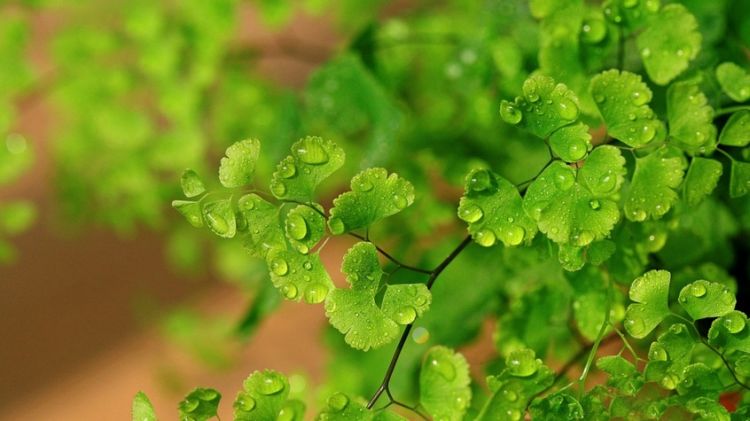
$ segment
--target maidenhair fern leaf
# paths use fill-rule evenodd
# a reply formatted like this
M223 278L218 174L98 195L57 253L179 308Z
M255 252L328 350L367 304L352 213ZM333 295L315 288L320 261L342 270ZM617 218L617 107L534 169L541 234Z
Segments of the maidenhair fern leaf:
M293 247L300 253L305 254L318 243L325 233L326 226L322 206L315 204L310 206L306 205L300 205L294 208L287 213L285 223L285 233L288 240ZM310 207L314 205L316 209Z
M725 314L714 320L708 333L708 340L711 345L721 350L726 354L730 353L734 351L739 351L750 354L750 328L748 324L747 316L742 312L735 310Z
M668 330L660 335L657 340L651 344L648 355L649 360L644 371L644 377L647 382L658 382L664 389L675 390L682 379L685 368L690 364L692 352L696 345L696 340L691 334L686 325L682 323L675 323L670 326Z
M704 198L712 193L716 187L723 171L722 165L719 161L712 159L698 157L694 157L691 161L684 183L683 194L685 200L689 206L694 206L700 203Z
M235 421L276 421L280 412L287 402L289 394L289 383L285 376L273 370L266 370L253 372L243 383L243 388L238 394L233 404Z
M340 194L333 202L334 207L330 209L329 228L333 234L338 235L361 228L365 228L383 218L396 214L412 204L415 198L414 189L411 183L396 174L388 174L384 168L370 168L353 177L351 181L351 191Z
M273 249L268 252L266 260L270 273L272 282L285 298L296 301L302 300L311 304L323 302L333 288L332 281L321 261L319 254L303 254L291 249Z
M740 147L744 147L750 144L750 110L741 110L732 114L723 128L719 137L719 143L724 145Z
M642 158L637 158L635 170L630 187L627 192L625 199L625 216L632 221L644 221L647 217L658 219L668 212L678 197L676 190L682 181L685 169L687 165L683 154L677 149L670 147L664 147Z
M471 400L469 368L468 364L462 355L442 346L437 346L430 349L426 354L422 363L419 379L420 391L420 403L431 416L435 419L450 421L454 420L458 421L462 420Z
M233 238L237 231L237 222L233 207L230 199L223 199L210 202L203 205L202 212L203 219L207 227L216 235L223 238Z
M589 133L589 128L585 123L578 123L563 127L553 132L549 139L549 145L555 155L567 162L576 162L584 158L591 149L591 136Z
M703 280L699 280L685 286L680 292L679 297L679 303L693 320L723 316L734 309L736 302L736 297L727 287L722 284Z
M432 296L424 284L406 284L386 286L381 309L374 299L379 290L383 273L378 260L377 250L373 244L368 242L361 242L354 245L345 255L342 265L342 270L352 288L346 289L334 289L329 295L325 304L326 312L331 324L345 336L345 341L351 346L357 349L366 350L379 347L394 340L398 336L399 326L411 323L428 308Z
M228 188L240 187L249 184L252 180L260 151L260 142L255 139L249 139L237 142L226 149L226 157L221 159L219 171L219 179L222 185Z
M729 62L725 62L716 67L716 77L723 91L733 100L737 102L743 102L750 99L750 73L746 70L734 63Z
M628 333L635 338L642 338L649 334L662 320L670 314L668 304L670 273L662 270L651 270L633 281L629 291L629 297L634 303L629 305L626 310L624 325Z
M195 197L200 195L206 191L206 187L200 177L195 171L191 169L186 169L183 173L180 180L181 187L184 195L189 198Z
M279 220L279 209L274 205L254 193L250 193L241 197L238 201L237 205L240 217L244 218L246 227L248 234L244 238L244 247L250 251L251 255L265 258L271 250L278 249L285 249L287 246L284 237L284 232L281 227Z
M747 194L750 190L750 162L744 162L733 160L731 164L730 183L729 189L730 197L735 198L741 197Z
M646 28L637 38L637 43L645 69L652 81L659 85L665 85L682 73L697 55L701 47L702 37L698 29L698 23L693 15L682 4L668 4L661 9L655 17L651 20Z
M174 200L172 203L172 207L185 217L185 218L193 227L200 228L204 225L200 202L196 201Z
M481 169L472 171L467 177L465 191L458 208L458 217L469 224L468 230L475 242L486 247L493 246L498 238L507 246L516 246L525 241L529 243L535 235L537 230L536 223L525 214L522 206L523 202L517 188L507 180L488 170Z
M157 419L154 408L152 404L146 394L140 391L135 395L132 404L132 421L157 421Z
M317 421L406 421L403 417L385 409L377 411L369 410L361 403L351 399L346 394L340 393L336 393L328 398L326 406L320 414L314 419Z
M555 242L563 244L569 243L579 247L587 245L594 241L607 237L619 219L620 214L615 200L625 173L625 161L618 149L611 146L602 146L593 150L576 175L576 170L560 162L552 162L529 187L523 201L523 208L538 224L539 230Z
M292 145L291 154L280 162L272 176L270 188L274 196L283 200L293 200L305 202L311 201L316 187L343 165L345 158L344 150L329 140L310 136L300 140Z
M217 412L221 396L219 392L213 389L207 388L197 388L191 392L179 403L178 407L181 420L204 421L217 416Z
M671 84L667 91L667 112L669 124L669 135L675 145L693 155L710 153L715 149L717 130L713 123L713 110L708 101L696 82L690 81L682 81Z
M607 134L633 147L642 146L654 141L661 141L665 136L665 129L663 123L656 117L649 104L652 98L652 92L642 80L640 76L630 72L613 69L596 75L591 81L590 90L607 127Z

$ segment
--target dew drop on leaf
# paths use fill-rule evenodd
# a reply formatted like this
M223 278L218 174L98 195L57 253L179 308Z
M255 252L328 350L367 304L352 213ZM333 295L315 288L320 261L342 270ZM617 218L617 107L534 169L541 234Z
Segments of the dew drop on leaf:
M407 306L402 308L396 313L395 318L396 322L403 325L411 323L416 319L417 314L414 308L409 306Z
M430 363L431 368L441 375L445 380L451 381L455 378L456 374L456 369L452 362L446 358L442 358L436 357L431 360Z
M533 375L537 370L540 364L536 359L534 351L527 349L520 349L511 352L506 361L507 367L511 375L518 377L527 377Z
M345 231L345 227L343 222L340 218L336 217L333 217L329 220L328 225L330 230L332 234L336 235L340 235L341 234Z
M407 199L403 196L398 194L394 194L392 197L393 202L397 209L403 209L407 207L408 203Z
M287 179L292 177L297 173L297 169L295 164L292 162L283 161L285 162L282 162L279 169L279 173L283 178L287 178Z
M506 412L507 418L512 421L517 421L521 419L521 414L519 410L515 409L508 409Z
M282 294L288 299L292 300L296 298L298 294L298 289L292 284L287 284L282 287Z
M284 196L287 190L286 186L283 182L276 180L274 180L271 185L270 188L272 192L275 196L280 197Z
M276 421L294 421L296 417L296 416L295 412L293 408L289 406L285 406L280 410L278 415L276 419Z
M243 411L248 412L252 411L255 407L256 403L255 399L250 396L242 396L238 401L238 405Z
M559 116L566 120L575 120L578 116L579 111L577 106L573 101L564 98L559 100L557 104Z
M521 227L516 225L512 225L504 231L503 236L504 234L504 242L510 245L514 246L519 244L523 241L525 234L525 230Z
M669 373L668 372L661 380L660 384L665 388L670 390L674 390L676 387L679 380L676 375Z
M289 269L288 264L283 258L275 258L271 263L271 269L273 273L279 276L285 276L288 272Z
M641 337L644 331L645 327L643 320L639 318L631 318L625 320L624 324L627 330L632 336L637 337Z
M313 165L320 165L328 162L329 158L328 154L320 143L314 139L310 138L306 138L299 143L296 152L298 157L302 162Z
M459 218L467 222L471 223L479 221L483 216L483 211L479 206L469 203L468 204L464 204L459 207L458 214Z
M205 214L208 225L210 229L219 235L225 235L229 230L229 225L227 221L222 216L210 211Z
M706 287L704 283L700 281L699 281L692 284L690 291L693 296L699 298L705 296L707 291Z
M502 394L503 398L506 400L510 402L514 402L518 400L518 395L515 391L505 388L507 389L503 389Z
M503 120L508 123L514 125L520 123L522 116L522 112L511 103L507 101L502 101L500 108L500 115Z
M469 182L469 186L471 190L476 191L483 191L487 189L491 186L491 179L490 175L488 171L484 169L480 169L475 171L471 173Z
M739 312L731 312L723 316L722 323L726 330L732 334L736 334L740 332L744 329L746 325L746 321Z
M291 213L286 221L287 225L287 230L289 234L293 239L297 240L301 240L305 238L308 232L307 225L305 219L298 213Z
M555 176L554 180L555 184L560 190L565 191L571 188L575 182L575 178L571 171L564 170L558 172Z
M183 404L181 409L186 412L192 412L196 410L200 403L201 402L197 399L186 399Z
M653 342L649 350L648 356L649 360L654 361L668 361L668 354L664 348L661 344L657 342Z
M496 241L496 236L494 232L488 229L482 229L476 233L475 237L475 241L482 246L486 247L490 247L494 245Z
M304 297L306 302L311 304L320 303L325 299L328 292L328 288L324 285L320 284L316 284L308 287L305 291Z
M348 406L349 402L349 398L342 393L337 393L333 395L328 399L328 406L335 412L340 412L344 410Z
M261 394L266 395L272 395L280 392L284 389L284 385L281 379L275 374L267 374L258 385L258 390Z
M594 210L596 210L600 209L601 205L600 201L597 199L592 199L589 203L590 208Z

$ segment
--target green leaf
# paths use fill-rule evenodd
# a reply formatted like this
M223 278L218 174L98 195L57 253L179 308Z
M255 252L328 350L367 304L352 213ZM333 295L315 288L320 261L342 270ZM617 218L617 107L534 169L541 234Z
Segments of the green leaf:
M698 280L684 287L680 292L679 297L679 301L681 305L690 316L694 320L713 317L718 317L728 313L734 309L736 302L735 295L723 285L718 283L702 280Z
M737 198L746 195L750 189L750 162L744 162L733 160L731 164L730 181L729 191L732 198Z
M248 184L252 181L260 151L260 142L255 139L247 139L235 143L226 149L226 157L221 159L219 171L219 178L221 183L224 187L231 188L240 187Z
M579 122L556 130L549 138L549 144L554 154L567 162L576 162L584 158L588 152L592 149L591 140L591 136L589 133L589 127L585 124Z
M664 333L659 336L656 342L651 343L648 355L649 361L644 370L644 374L646 382L657 382L664 388L670 390L676 389L681 379L684 369L691 363L692 352L696 345L696 341L691 335L686 325L682 323L675 323Z
M623 394L627 396L633 396L644 384L641 374L633 364L622 357L618 355L614 356L606 356L598 359L596 363L596 367L608 374L609 378L606 384L617 389Z
M436 346L429 349L422 363L419 379L420 391L420 403L433 418L447 421L452 420L461 421L471 401L469 367L464 357L448 348L440 346Z
M606 125L608 134L632 147L639 147L654 141L659 141L663 139L666 133L664 125L655 115L649 104L652 98L652 92L642 80L640 75L615 69L610 69L593 77L590 84L590 91Z
M237 222L233 207L230 199L224 199L207 203L203 206L202 213L203 219L210 230L219 237L226 238L233 238L237 231Z
M723 128L719 137L719 143L725 145L731 146L744 147L750 144L750 110L740 110L731 115Z
M579 110L577 95L562 83L557 83L550 77L539 74L534 74L523 83L523 96L516 97L514 102L503 100L500 107L501 118L508 123L522 128L540 138L546 138L556 130L573 122L578 118Z
M221 399L221 394L216 390L208 388L196 388L191 392L180 402L178 407L181 420L187 420L204 421L217 415L218 406Z
M725 62L716 67L716 77L723 91L733 100L737 102L744 102L750 98L750 74L744 69L735 63L729 62Z
M411 183L394 173L389 175L384 168L370 168L356 175L351 181L351 191L340 194L333 202L334 207L330 209L329 228L333 234L338 235L361 228L365 228L383 218L396 214L412 204L414 200L414 188Z
M271 250L278 249L284 250L287 246L284 237L284 233L279 220L279 209L274 205L254 193L242 196L238 201L237 207L241 217L245 219L245 223L248 233L244 238L244 245L250 252L253 256L266 258L268 254Z
M172 203L172 207L176 209L179 213L183 215L190 224L194 227L199 228L203 226L203 219L200 202L195 201L175 200Z
M531 419L536 421L581 420L585 419L584 409L576 398L569 394L563 391L558 391L549 395L534 401L529 408L531 415Z
M625 196L624 212L627 218L633 221L643 221L647 218L659 219L668 212L678 198L676 190L682 181L687 162L679 150L669 147L664 147L642 158L637 158L632 182Z
M285 234L291 245L299 252L306 255L322 238L325 234L326 224L321 205L313 204L318 211L307 205L300 205L294 208L287 213L285 223Z
M683 188L683 195L686 201L689 206L694 206L700 203L704 198L712 193L716 187L723 171L722 165L719 161L712 159L698 157L694 157L691 161L685 180Z
M525 241L528 245L536 234L537 228L536 223L527 216L523 209L523 202L517 188L507 180L488 170L480 169L470 172L466 178L465 192L460 201L458 209L458 217L468 223L468 230L475 242L486 247L493 246L498 238L507 246L516 246Z
M358 242L345 254L341 270L346 276L350 289L334 289L328 296L325 306L330 323L345 336L345 341L354 348L364 350L379 347L395 339L399 332L399 324L404 325L411 323L428 309L431 296L425 285L421 284L386 285L381 309L375 301L375 296L379 292L381 279L384 273L381 268L375 246L368 242Z
M717 130L712 123L714 115L712 107L708 104L708 100L695 81L683 81L671 84L667 91L667 112L669 124L669 135L676 145L691 154L707 154L715 150Z
M560 162L554 162L548 166L536 180L529 186L523 201L523 207L527 214L537 221L539 230L552 240L562 244L571 243L579 247L587 245L593 241L606 238L619 219L619 212L615 197L623 180L625 161L618 149L611 146L601 146L594 149L576 175L576 170Z
M272 176L270 188L274 196L283 200L293 200L307 202L312 200L317 186L343 165L345 158L344 151L330 140L325 140L319 137L308 136L294 143L291 148L292 153L280 162Z
M695 414L699 417L694 419L700 421L730 421L731 417L726 408L719 402L717 400L706 397L698 397L698 398L688 401L686 407L691 413Z
M642 338L646 336L666 317L670 314L668 304L670 273L663 270L651 270L633 281L629 291L629 297L634 303L629 305L626 310L624 326L630 335L636 338Z
M405 419L394 413L386 410L374 411L369 410L362 404L349 398L346 394L340 393L336 393L328 398L326 407L323 410L315 419L317 421L405 421Z
M203 182L199 176L194 170L190 169L186 169L182 174L180 181L182 190L184 195L189 198L195 197L200 195L206 191L206 188Z
M273 370L265 370L252 373L243 383L243 388L238 394L233 404L235 421L276 421L279 414L286 404L289 393L289 382L285 376Z
M750 329L747 325L748 323L746 314L735 309L721 316L713 321L708 333L708 340L711 345L723 351L724 354L728 354L734 351L740 351L746 353L750 353Z
M272 282L286 299L296 301L302 300L311 304L323 302L334 287L330 277L321 261L319 254L302 254L290 249L271 249L266 256L266 260L270 273Z
M144 392L140 391L135 395L132 404L132 421L158 421L152 404L147 396Z
M16 201L7 203L0 203L0 233L4 233L10 235L16 235L24 231L29 228L36 218L36 210L32 203L27 201Z
M698 29L698 24L694 16L681 4L668 4L662 8L636 40L645 69L652 81L659 85L665 85L687 69L689 62L696 58L701 47L702 37Z

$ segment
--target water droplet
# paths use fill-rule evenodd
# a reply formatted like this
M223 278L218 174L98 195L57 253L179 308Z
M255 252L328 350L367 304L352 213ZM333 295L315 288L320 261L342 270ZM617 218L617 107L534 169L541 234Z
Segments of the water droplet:
M307 303L313 304L322 302L326 297L328 293L328 289L325 285L319 284L315 284L307 287L305 291L304 298Z
M275 274L279 276L284 276L288 273L289 269L288 264L286 260L280 257L279 257L272 260L271 265L271 271Z
M565 191L569 189L574 185L575 181L575 177L572 170L566 169L561 169L555 174L554 181L555 184L560 190Z
M516 402L518 398L518 394L514 391L510 389L507 388L502 390L502 395L504 399L510 402Z
M517 107L511 103L507 101L502 101L500 108L500 115L503 120L508 123L514 125L518 124L521 121L523 116L521 111Z
M284 385L283 381L279 378L277 374L269 373L265 374L262 380L258 385L258 390L261 394L266 395L272 395L280 392L284 389Z
M287 190L286 185L282 182L278 180L274 180L271 184L270 188L272 193L277 197L283 197L285 194Z
M557 111L560 117L566 120L575 120L578 116L579 111L577 105L571 100L563 98L558 101L557 106L558 107Z
M297 170L295 164L284 159L280 164L278 172L279 172L280 176L287 179L292 177L296 174Z
M720 298L723 303L728 306L734 306L736 303L736 298L732 292L727 289L725 289L722 293Z
M360 177L354 184L353 182L353 189L356 191L362 192L366 192L371 191L374 187L374 186L368 179L364 177Z
M298 294L298 290L296 286L290 283L286 283L282 288L281 291L284 296L288 299L292 300L296 298Z
M186 399L182 404L181 406L184 412L192 412L196 410L200 404L200 400L196 399Z
M430 367L439 374L446 380L451 381L455 378L456 372L455 368L452 362L448 359L436 356L431 359L430 363Z
M455 406L459 411L463 411L467 406L468 403L466 399L462 396L457 396L455 399Z
M320 165L328 162L329 158L328 154L323 147L320 139L314 138L306 138L298 143L296 151L297 156L302 162L313 165Z
M207 221L210 229L216 233L220 235L226 235L229 231L229 225L225 218L215 212L207 211L205 215Z
M483 229L478 231L474 237L475 241L482 246L489 247L495 244L496 240L496 236L494 232L488 229Z
M479 221L483 216L483 212L481 208L474 204L465 202L460 204L458 211L459 218L467 222L472 223Z
M395 315L394 321L400 324L404 325L412 323L416 318L417 314L414 308L409 306L407 306L400 309Z
M641 55L643 58L647 58L650 57L651 53L651 50L648 48L643 48L641 51Z
M665 388L669 390L674 390L676 387L678 383L679 379L676 375L669 373L668 372L661 380L660 384Z
M342 393L337 393L333 395L328 399L328 406L336 412L342 411L348 406L349 402L349 398Z
M583 230L575 236L574 241L575 245L581 247L585 246L591 243L594 239L594 235L592 232Z
M426 343L429 339L430 335L428 330L422 327L416 327L412 333L412 338L414 342L418 344L422 344Z
M250 211L254 209L255 209L256 205L255 201L253 197L249 195L245 195L239 199L237 205L239 210L244 211Z
M631 220L636 221L644 221L647 216L646 212L643 209L637 208L635 209L630 210L629 215Z
M506 363L509 373L514 376L521 377L527 377L533 375L538 369L539 363L535 358L535 352L529 349L519 349L511 352L506 361Z
M657 342L653 342L650 347L648 355L649 360L654 361L668 361L668 356L667 352L661 344Z
M238 405L243 411L248 412L252 411L255 407L256 403L255 399L250 396L246 395L242 395L242 396L238 401Z
M506 414L507 418L512 421L517 421L521 419L521 414L519 410L517 409L507 409Z
M408 204L407 199L403 196L398 194L394 194L392 197L393 202L397 209L402 209L406 208Z
M298 213L290 213L286 220L286 224L287 232L293 239L297 240L301 240L305 238L308 234L308 230L306 222L304 218Z
M617 178L609 172L608 172L600 177L599 182L599 188L603 193L607 193L611 192L616 188L617 184Z
M303 243L299 243L295 245L295 249L300 253L303 254L307 254L309 251L309 247Z
M340 218L336 217L331 217L328 222L328 225L330 230L332 234L337 235L343 234L345 230L345 227L343 222Z
M600 103L600 104L606 101L606 97L600 94L595 94L594 97L595 102Z
M483 191L487 189L491 186L491 176L488 170L482 169L474 170L469 176L469 188L474 191Z
M601 19L588 19L583 22L582 27L582 41L589 43L596 43L602 40L606 35L606 26L605 22Z
M512 225L503 231L503 238L504 242L508 245L514 246L519 244L523 241L525 234L525 230L521 227L516 225Z
M276 419L276 421L294 421L296 418L296 414L294 408L290 406L285 406L280 410L278 415Z
M592 199L591 201L590 199L589 205L591 209L596 210L600 209L601 205L600 201L597 199Z
M568 150L568 154L571 161L577 161L583 158L587 154L588 149L584 141L574 141L569 144Z
M625 320L624 325L627 331L634 337L638 337L642 336L645 332L645 324L641 318L629 318Z
M742 314L738 312L734 311L724 315L722 323L726 330L733 334L740 333L744 329L746 325L746 321Z
M705 296L707 292L707 289L705 285L702 281L698 281L694 283L693 283L690 288L690 293L695 297L699 298Z

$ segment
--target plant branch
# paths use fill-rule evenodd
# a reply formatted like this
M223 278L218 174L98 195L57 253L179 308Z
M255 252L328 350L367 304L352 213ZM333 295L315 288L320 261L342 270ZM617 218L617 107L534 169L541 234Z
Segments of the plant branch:
M398 361L405 345L406 341L413 326L413 323L409 323L405 328L395 349L383 379L380 385L367 404L367 409L372 409L375 404L385 391L393 403L393 399L390 393L390 382L395 370ZM430 276L425 285L430 289L439 276L450 264L471 242L471 236L466 236L458 246L434 269L430 272Z
M720 108L714 111L714 118L727 114L742 110L750 110L750 105L736 105L738 106L733 106L724 108Z
M349 232L348 235L363 241L371 242L382 255L400 268L410 270L419 273L431 275L432 271L420 268L402 263L383 249L372 242L372 241L361 235L353 232Z

